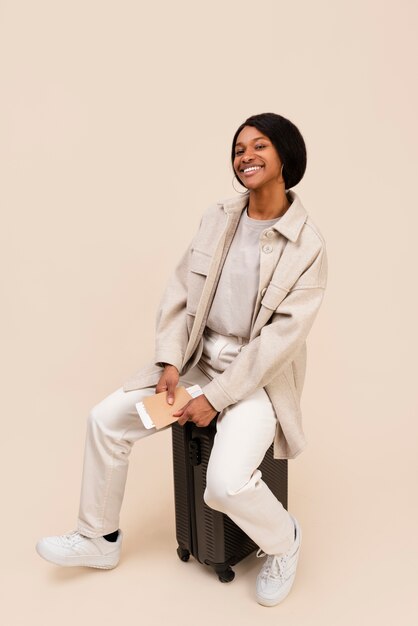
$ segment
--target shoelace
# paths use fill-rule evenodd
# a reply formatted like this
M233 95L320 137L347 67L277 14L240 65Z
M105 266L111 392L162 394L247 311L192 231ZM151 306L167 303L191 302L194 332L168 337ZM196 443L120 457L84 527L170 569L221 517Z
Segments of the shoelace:
M71 547L82 539L82 537L78 531L74 531L70 533L65 535L58 536L57 539L60 544L65 547Z
M283 555L268 555L259 548L256 554L257 558L261 558L267 556L266 562L264 564L259 574L262 579L267 581L269 578L274 579L279 579L284 581L284 577L286 565L290 554L287 553Z

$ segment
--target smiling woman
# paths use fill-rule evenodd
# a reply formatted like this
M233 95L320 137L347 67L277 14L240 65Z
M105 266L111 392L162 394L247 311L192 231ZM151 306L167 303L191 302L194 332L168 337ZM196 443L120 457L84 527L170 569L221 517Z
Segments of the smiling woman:
M252 116L239 126L233 138L231 156L233 168L240 182L249 189L252 188L247 185L248 177L245 173L246 166L255 166L256 162L252 163L247 159L255 156L264 157L267 153L267 162L274 175L274 169L277 177L277 168L281 168L282 178L286 189L293 187L300 182L306 170L307 156L305 142L298 128L289 120L277 114L271 113L265 113ZM257 164L262 168L265 164L261 157Z
M240 183L251 191L248 209L248 215L256 219L265 219L278 218L286 212L291 203L285 193L285 188L292 187L300 181L306 169L306 149L304 140L300 132L294 124L282 116L271 113L250 116L237 130L233 139L231 157L233 169Z
M306 149L302 136L294 124L278 114L266 113L249 117L234 134L231 157L234 173L247 192L215 203L205 211L195 235L173 271L157 311L155 359L92 409L88 421L78 525L71 534L42 538L37 545L38 554L57 565L114 568L119 562L122 538L118 523L128 470L128 458L134 443L158 431L144 427L134 407L148 396L165 391L167 403L172 405L177 386L200 385L202 393L171 414L182 424L191 421L206 428L217 414L216 435L208 464L204 497L207 506L224 513L252 539L266 558L256 581L256 600L269 607L284 599L293 585L301 541L301 530L296 518L287 511L262 479L258 466L273 442L275 458L288 459L296 457L306 445L301 418L300 402L306 364L306 339L321 304L327 280L327 259L324 239L292 187L302 179L306 166Z

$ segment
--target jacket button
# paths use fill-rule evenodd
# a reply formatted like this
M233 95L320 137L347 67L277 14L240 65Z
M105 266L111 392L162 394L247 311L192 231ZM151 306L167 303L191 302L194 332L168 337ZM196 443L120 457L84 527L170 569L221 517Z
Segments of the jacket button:
M262 252L268 253L272 252L273 248L271 245L264 245L262 249L264 251Z
M274 232L271 230L270 230L266 232L266 236L269 238L272 238L274 236Z

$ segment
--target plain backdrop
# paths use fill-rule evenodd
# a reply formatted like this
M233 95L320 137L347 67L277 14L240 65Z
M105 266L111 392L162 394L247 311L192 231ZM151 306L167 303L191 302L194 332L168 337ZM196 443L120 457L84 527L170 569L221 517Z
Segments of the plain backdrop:
M240 624L333 625L371 624L411 626L417 624L417 333L417 83L417 4L412 1L353 0L277 1L148 2L96 0L0 0L1 382L1 589L3 626L74 624ZM308 367L302 405L308 447L289 466L289 510L300 519L304 535L295 587L284 603L269 610L256 604L253 585L261 562L253 555L235 567L236 580L223 586L212 572L192 559L185 565L176 556L170 432L141 441L133 450L121 522L125 538L120 566L112 571L62 569L40 560L34 549L38 537L71 531L76 524L86 418L90 409L153 356L155 313L169 274L197 228L203 210L214 201L234 195L229 154L233 133L246 116L267 111L279 112L299 126L308 147L308 165L304 179L294 188L327 241L330 278L322 307L308 339Z

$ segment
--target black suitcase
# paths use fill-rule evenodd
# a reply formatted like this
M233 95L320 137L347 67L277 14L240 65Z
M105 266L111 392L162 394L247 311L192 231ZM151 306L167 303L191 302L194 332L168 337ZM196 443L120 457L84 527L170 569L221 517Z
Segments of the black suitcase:
M232 567L259 547L226 515L212 509L204 502L203 496L206 484L206 471L216 431L216 417L207 428L199 428L191 421L182 426L175 422L172 427L172 438L175 505L177 552L181 560L188 561L191 553L199 562L212 566L221 582L231 582L235 576ZM278 460L273 458L273 443L266 454L260 466L264 481L287 510L287 487L288 469L287 460Z

